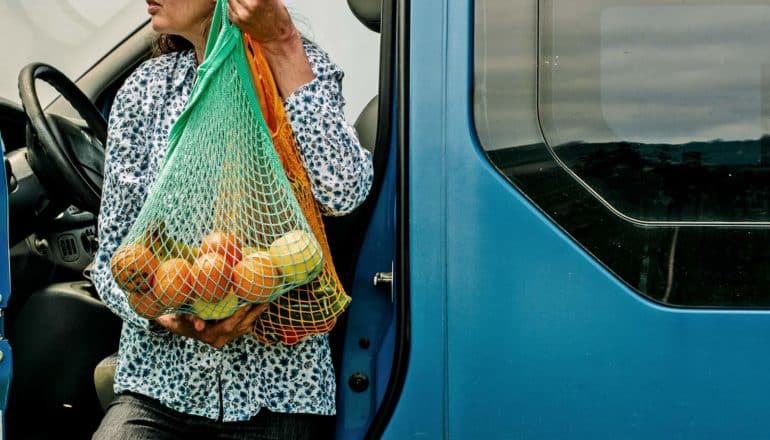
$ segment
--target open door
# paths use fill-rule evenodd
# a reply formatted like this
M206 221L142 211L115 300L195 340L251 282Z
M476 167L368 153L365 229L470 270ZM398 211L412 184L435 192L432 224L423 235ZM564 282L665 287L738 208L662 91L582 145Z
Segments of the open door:
M395 104L394 85L394 25L392 7L396 2L375 0L348 0L348 4L356 17L371 30L380 33L378 95L371 99L354 124L362 145L371 151L374 165L374 179L372 189L366 201L351 215L337 219L327 219L327 230L333 242L332 249L337 267L351 269L340 274L353 300L332 340L333 346L340 356L337 368L337 408L336 439L355 440L371 437L371 427L380 417L379 413L388 392L394 356L396 314L393 282L396 246L396 149L393 135L395 126L392 116Z
M5 167L1 167L0 187L0 248L2 252L0 256L0 414L0 440L4 440L6 436L5 421L5 412L7 407L9 386L11 381L12 365L12 354L9 342L5 337L4 313L10 297L10 275L8 233L9 235L8 201L9 187ZM5 147L0 132L0 150L5 152Z

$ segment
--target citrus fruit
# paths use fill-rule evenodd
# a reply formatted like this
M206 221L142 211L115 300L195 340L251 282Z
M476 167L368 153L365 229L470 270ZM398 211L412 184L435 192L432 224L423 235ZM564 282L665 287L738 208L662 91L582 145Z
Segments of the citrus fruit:
M155 273L153 284L154 293L165 306L172 308L178 308L187 302L193 292L193 286L192 265L182 258L174 258L161 263Z
M138 243L133 243L122 247L114 254L111 260L111 271L113 276L120 287L124 290L130 292L147 292L151 290L153 276L159 264L158 260L148 248Z
M238 298L235 294L229 294L220 301L208 301L201 299L195 301L192 305L192 312L198 317L205 320L215 320L227 318L234 314L239 309Z
M161 315L163 310L163 306L152 291L146 293L140 292L133 292L129 294L128 301L132 309L139 315L148 319L153 319Z
M303 339L306 335L302 335L299 331L292 329L284 329L280 335L281 342L285 345L293 345L297 343Z
M303 284L315 277L323 262L323 256L319 244L311 234L301 230L294 230L285 234L272 243L269 250L271 260L284 276L287 283Z
M230 266L233 266L241 260L242 256L241 247L237 238L233 235L225 232L216 231L207 235L203 240L200 249L200 253L204 254L209 253L217 253L225 257Z
M256 246L250 246L248 247L244 247L242 250L243 258L244 258L250 255L258 253L262 253L266 252L266 250Z
M249 302L265 302L269 300L271 295L280 283L281 279L280 273L275 269L268 254L261 252L255 252L245 256L234 268L232 275L232 282L236 295Z
M193 289L204 301L216 301L224 298L228 290L232 271L232 267L223 256L217 253L204 253L197 258L192 267Z

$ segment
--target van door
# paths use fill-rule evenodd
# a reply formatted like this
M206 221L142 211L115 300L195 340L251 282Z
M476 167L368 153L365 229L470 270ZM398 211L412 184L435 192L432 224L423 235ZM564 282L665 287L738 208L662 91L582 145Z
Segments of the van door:
M763 438L770 429L764 403L770 390L770 289L770 155L768 105L770 101L770 1L729 2L706 0L539 0L422 0L411 2L409 18L408 139L408 274L411 341L409 368L385 438Z
M8 401L8 395L12 373L12 354L9 342L5 337L4 318L4 312L7 306L10 295L10 260L8 234L9 228L8 205L8 182L5 165L0 170L0 248L2 252L0 256L0 439L5 439L5 413ZM5 147L0 132L0 151L5 152Z

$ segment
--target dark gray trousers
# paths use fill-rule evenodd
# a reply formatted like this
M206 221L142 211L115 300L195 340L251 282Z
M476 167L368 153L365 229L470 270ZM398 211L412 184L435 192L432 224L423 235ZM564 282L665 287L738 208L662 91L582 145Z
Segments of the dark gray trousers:
M263 409L251 420L244 422L220 422L202 417L184 414L166 407L156 400L134 393L119 394L111 403L99 427L93 436L93 440L166 440L177 439L192 440L199 439L246 440L302 440L331 438L330 430L333 426L333 417L303 414L290 414L276 413Z

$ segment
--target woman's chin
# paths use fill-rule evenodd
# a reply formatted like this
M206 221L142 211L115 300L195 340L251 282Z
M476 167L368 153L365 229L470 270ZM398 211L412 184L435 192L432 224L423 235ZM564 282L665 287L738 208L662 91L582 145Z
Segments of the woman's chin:
M167 24L163 18L156 15L152 15L150 22L151 26L154 31L160 33L168 33L168 28Z

